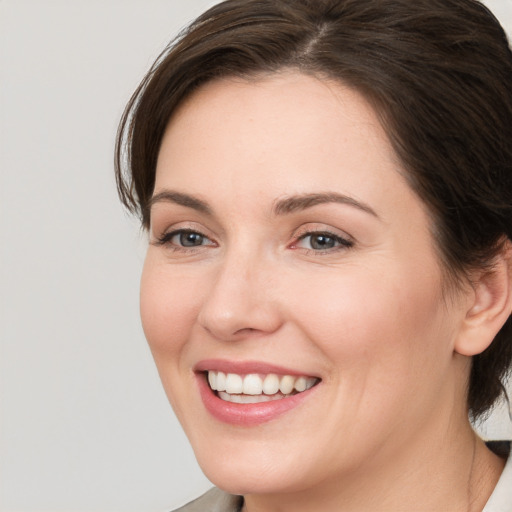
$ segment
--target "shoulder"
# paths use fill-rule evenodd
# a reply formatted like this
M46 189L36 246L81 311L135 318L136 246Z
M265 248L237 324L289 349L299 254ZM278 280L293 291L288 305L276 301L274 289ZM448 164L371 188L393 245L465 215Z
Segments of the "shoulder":
M184 506L172 512L239 512L243 502L243 498L240 496L236 496L228 494L217 488L213 488L193 501Z

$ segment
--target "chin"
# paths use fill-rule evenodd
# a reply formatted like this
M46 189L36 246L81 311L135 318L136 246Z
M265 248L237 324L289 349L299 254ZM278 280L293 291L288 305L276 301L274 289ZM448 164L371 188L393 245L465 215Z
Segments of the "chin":
M242 464L229 464L229 462L225 462L221 464L216 464L214 468L201 466L206 476L214 485L227 492L235 495L262 494L277 494L285 492L292 492L298 490L303 490L305 486L303 480L300 475L291 474L290 470L274 468L267 468L253 465L250 461L246 461Z
M271 494L301 490L310 485L315 473L314 468L307 467L307 460L297 460L299 451L290 449L288 458L271 447L265 447L265 443L261 441L247 444L234 441L227 447L222 444L209 444L203 447L193 447L199 464L206 477L216 486L229 493L237 495L256 494Z

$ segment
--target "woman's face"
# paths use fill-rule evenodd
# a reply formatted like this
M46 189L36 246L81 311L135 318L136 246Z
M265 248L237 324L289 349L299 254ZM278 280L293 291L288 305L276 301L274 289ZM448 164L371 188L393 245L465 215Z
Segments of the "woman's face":
M441 273L424 206L406 183L383 129L366 101L354 90L299 74L287 73L252 82L224 80L206 84L181 107L168 125L159 155L151 214L150 242L141 283L141 310L144 329L167 395L191 442L203 471L216 485L235 493L287 492L321 484L349 473L380 467L418 439L428 438L463 402L460 373L454 370L453 344L465 313L464 300L443 300ZM208 374L219 391L213 391L208 384Z

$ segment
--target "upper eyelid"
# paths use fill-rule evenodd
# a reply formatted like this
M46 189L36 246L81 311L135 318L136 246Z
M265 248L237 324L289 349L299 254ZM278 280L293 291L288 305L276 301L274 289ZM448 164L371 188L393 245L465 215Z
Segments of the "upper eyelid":
M150 227L150 232L153 236L158 237L163 236L168 233L178 231L189 231L196 232L204 236L211 238L211 230L206 228L195 221L179 221L177 222L166 222L152 223Z
M175 236L182 233L192 233L197 234L209 240L213 241L211 236L210 236L203 231L195 228L183 227L178 228L165 230L158 238L171 237Z
M320 223L307 223L294 230L291 237L297 239L301 237L313 234L320 234L324 233L352 241L355 241L354 237L352 236L344 230Z
M330 238L334 239L339 245L343 247L348 248L353 246L355 242L351 238L347 236L343 236L327 231L314 231L312 232L307 232L300 236L296 238L292 244L292 247L302 241L310 237L321 235L325 235ZM326 249L327 251L332 249Z
M302 232L297 233L294 235L296 238L310 235L319 234L329 234L334 236L338 236L344 238L350 238L350 236L344 232L340 232L337 230L327 228L323 229L319 229L315 228L315 229L308 228L303 230Z
M307 236L318 234L327 234L331 236L345 240L352 243L356 241L352 235L341 229L330 225L319 222L310 222L293 229L288 236L292 243ZM204 226L198 226L195 221L184 221L180 222L172 223L162 230L156 229L152 226L150 231L155 242L176 234L182 232L189 232L196 233L217 244L217 236Z
M164 203L156 203L156 210L152 212L150 227L151 230L155 225L158 231L162 228L169 229L176 225L178 229L182 226L188 227L192 227L202 232L213 234L217 236L225 232L221 219L212 214L191 208L185 208L172 203Z

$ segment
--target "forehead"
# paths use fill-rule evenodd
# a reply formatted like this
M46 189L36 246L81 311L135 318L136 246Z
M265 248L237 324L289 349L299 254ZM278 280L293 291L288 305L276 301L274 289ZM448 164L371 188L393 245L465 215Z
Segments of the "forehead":
M155 191L165 181L172 180L177 187L183 181L196 182L206 175L228 178L230 183L242 190L244 180L260 176L263 180L271 177L273 183L282 181L283 186L295 177L319 188L325 179L334 186L332 172L349 180L359 174L359 182L370 172L376 177L383 170L401 171L394 153L373 109L359 93L338 83L320 80L311 76L288 72L251 81L227 79L211 82L203 86L186 100L173 115L165 132L158 160Z
M339 128L350 125L353 130L366 125L369 129L365 135L388 140L372 107L359 92L350 87L338 82L290 71L249 79L226 78L208 82L190 95L179 105L169 122L164 136L175 135L180 131L225 127L238 125L237 133L232 133L233 139L237 136L253 135L252 130L264 127L269 136L281 135L283 142L289 139L285 134L290 132L291 124L295 127L294 136L308 137L313 141L321 137L327 142L331 139L326 137L328 131L337 137ZM333 123L338 125L338 130L332 131Z

